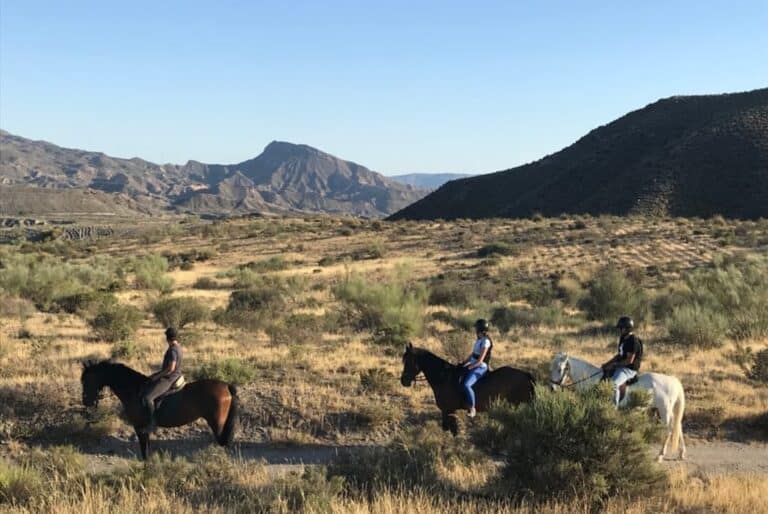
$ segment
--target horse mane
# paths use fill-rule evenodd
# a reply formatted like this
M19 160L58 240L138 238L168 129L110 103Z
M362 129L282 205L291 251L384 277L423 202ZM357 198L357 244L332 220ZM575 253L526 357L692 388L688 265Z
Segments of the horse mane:
M100 373L109 373L110 376L115 378L122 383L127 382L134 382L143 383L147 378L147 376L121 363L114 362L108 359L97 362L89 362L84 365L84 372L90 370L96 371Z

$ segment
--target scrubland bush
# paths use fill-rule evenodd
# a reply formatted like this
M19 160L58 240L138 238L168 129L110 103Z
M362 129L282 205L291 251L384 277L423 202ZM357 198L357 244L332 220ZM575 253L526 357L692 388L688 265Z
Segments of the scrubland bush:
M152 304L151 311L158 322L162 325L166 327L172 326L178 328L182 328L187 325L205 320L209 313L207 308L197 299L190 297L164 298Z
M60 297L55 300L55 307L60 310L70 314L77 314L83 316L93 316L98 310L105 310L117 303L117 299L114 294L108 292L92 291L86 291Z
M759 351L754 355L753 362L748 374L748 377L759 382L768 383L768 348Z
M526 328L545 325L550 327L573 323L572 319L565 315L561 308L556 306L546 307L536 307L532 308L514 305L497 307L493 309L490 320L493 325L498 328L500 332L505 333L509 332L512 328L521 327Z
M231 293L227 307L214 312L213 317L214 321L219 324L248 328L259 328L270 323L277 313L282 311L286 303L284 298L279 291L267 288L257 289L236 290Z
M17 465L3 459L0 462L0 507L4 504L15 506L23 505L34 498L45 494L45 487L44 482L40 472L30 467Z
M140 288L155 290L164 293L169 293L173 288L173 279L165 274L169 271L168 261L163 257L156 254L134 259L133 267L135 275L135 285Z
M675 307L664 322L672 342L685 346L692 346L702 348L712 348L721 346L724 342L728 327L728 319L724 315L696 304Z
M398 345L407 342L410 338L421 334L423 330L423 310L426 306L427 292L423 284L407 281L407 269L401 268L386 280L372 282L357 274L348 276L337 285L333 291L336 298L341 301L348 317L358 328L373 331L375 340Z
M201 250L195 249L177 253L171 252L164 252L161 256L167 260L169 270L173 270L177 268L186 269L193 269L194 263L209 261L215 254L212 250L204 249Z
M97 259L91 264L74 265L51 258L32 255L17 255L5 256L0 264L0 286L5 292L31 301L41 310L50 310L57 299L93 290L105 290L119 287L121 279L114 267L114 262L106 259Z
M395 389L396 385L395 378L389 372L382 368L371 368L360 372L360 385L361 391L385 394L390 393Z
M612 324L622 315L630 315L637 321L643 320L649 311L649 302L646 294L637 281L631 279L625 272L611 267L600 269L589 282L586 294L580 303L580 307L585 311L590 319Z
M490 243L479 248L476 253L476 257L483 258L494 256L508 256L516 254L516 249L508 243L501 241Z
M108 306L104 306L97 311L94 318L89 321L89 325L100 340L111 342L121 341L130 337L136 332L143 318L141 311L134 306L117 304Z
M219 289L221 286L218 281L212 278L208 277L200 277L193 283L192 287L196 289L207 290L212 290Z
M265 330L272 343L285 345L319 343L322 341L322 335L326 327L326 320L322 317L311 314L295 313L266 324Z
M653 462L648 443L658 440L658 426L642 411L617 411L612 404L608 384L584 392L572 391L551 392L543 387L537 387L537 401L515 407L505 403L498 403L489 410L487 418L471 434L473 442L492 455L502 455L505 463L498 486L513 496L522 497L539 502L554 500L585 499L596 505L614 496L640 497L654 492L665 483L665 475Z
M357 261L362 260L370 260L383 258L387 253L386 246L383 240L377 239L368 243L361 248L353 251L348 256L353 260Z
M372 447L368 450L354 453L340 454L328 468L328 475L332 477L341 477L352 493L367 494L386 489L424 489L433 491L446 490L450 487L440 474L440 468L452 463L460 463L470 465L483 459L482 455L471 446L449 437L434 424L430 423L422 427L415 427L397 434L389 445L382 447Z
M196 380L207 379L216 379L236 385L242 385L253 381L257 375L257 369L252 365L246 361L235 358L226 358L205 363L193 372L193 376Z
M428 300L429 305L440 305L458 307L469 307L475 297L469 286L460 282L456 277L448 276L442 276L431 281Z
M288 268L289 264L282 255L277 255L258 261L252 261L240 267L246 269L259 273L284 270Z

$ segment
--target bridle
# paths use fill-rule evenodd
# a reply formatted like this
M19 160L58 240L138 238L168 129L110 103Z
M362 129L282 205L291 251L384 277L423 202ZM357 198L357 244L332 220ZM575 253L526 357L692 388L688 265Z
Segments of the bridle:
M573 381L568 384L563 385L566 376L570 376L570 370L562 374L559 381L551 380L550 378L550 383L559 387L567 388L572 387L580 383L590 380L595 377L604 374L602 369L595 373L577 381ZM567 367L570 368L570 363L568 363Z

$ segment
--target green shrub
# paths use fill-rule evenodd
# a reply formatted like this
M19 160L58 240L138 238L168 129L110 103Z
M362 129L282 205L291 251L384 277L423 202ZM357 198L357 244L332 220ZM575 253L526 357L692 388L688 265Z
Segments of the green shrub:
M132 336L138 328L143 318L141 311L135 307L128 305L114 304L114 305L102 308L97 311L95 317L89 321L89 324L96 335L100 340L111 342L122 341Z
M725 316L709 309L695 304L675 307L671 314L665 321L665 325L669 334L671 341L677 344L701 348L712 348L722 346L728 329L728 321Z
M258 289L236 290L231 293L226 310L214 312L214 321L220 324L249 328L259 328L271 322L285 308L285 299L279 291L267 288Z
M173 279L166 274L169 269L168 262L164 257L156 255L151 255L135 259L134 263L135 283L138 288L149 289L158 291L162 293L169 293L173 288Z
M382 489L408 489L447 490L449 487L441 477L439 468L455 463L470 465L479 461L483 458L481 454L464 442L448 437L433 422L424 426L411 428L396 434L392 442L385 446L373 446L368 449L352 453L341 453L328 468L328 476L342 478L352 492L369 494Z
M555 306L549 307L540 307L530 308L522 306L502 306L493 309L490 320L492 324L498 328L500 332L505 333L516 327L528 328L545 325L551 327L574 323L573 321L565 315L561 308Z
M55 304L56 308L70 314L77 314L83 316L92 316L97 311L101 309L106 309L116 304L118 300L112 293L96 291L86 291L71 295L63 296L56 299Z
M196 299L191 297L177 297L162 299L156 302L151 306L151 310L156 320L165 327L173 326L180 329L189 324L199 322L207 319L209 312L207 308Z
M0 460L0 505L7 504L18 506L23 506L32 500L39 498L45 494L46 487L40 473L36 470L27 466L18 466L6 460Z
M243 360L235 358L226 358L205 363L193 372L193 376L196 380L207 379L216 379L236 385L242 385L253 381L257 375L257 369L247 362Z
M284 270L288 268L288 264L282 255L277 255L258 261L254 261L241 266L241 268L245 268L258 273Z
M363 260L370 260L383 258L386 253L386 246L384 241L376 239L363 247L352 252L348 255L351 259L356 261Z
M218 289L222 286L216 280L210 277L200 277L193 283L192 287L196 289L207 290L213 290Z
M626 272L614 268L608 267L599 271L588 284L586 295L580 303L580 307L585 311L590 319L596 320L612 325L621 315L630 315L637 321L642 321L648 313L649 303L647 296L639 284L628 277Z
M758 351L754 356L753 363L748 373L748 377L759 382L768 383L768 348Z
M344 306L348 318L360 329L370 330L374 335L374 341L400 345L423 332L423 310L426 306L427 292L423 284L414 283L407 280L407 269L401 268L387 280L369 282L360 275L350 275L338 284L333 291L335 296Z
M367 370L360 372L360 387L362 392L371 392L385 394L390 393L395 389L396 384L393 376L383 368L370 368Z
M497 242L490 243L481 247L477 250L476 255L479 258L484 258L494 256L508 256L516 254L516 249L508 243L499 241Z
M504 463L499 488L514 496L542 503L552 500L584 499L597 506L606 499L616 496L641 497L652 493L665 484L665 474L653 461L648 443L658 441L659 427L641 410L616 410L612 404L609 384L602 385L583 392L565 391L553 393L544 387L537 387L536 401L516 407L501 402L491 407L487 417L470 433L474 443L491 454L503 456Z
M474 298L474 294L470 287L453 277L442 277L432 281L429 290L429 294L428 301L429 305L440 305L458 307L466 307L470 306Z

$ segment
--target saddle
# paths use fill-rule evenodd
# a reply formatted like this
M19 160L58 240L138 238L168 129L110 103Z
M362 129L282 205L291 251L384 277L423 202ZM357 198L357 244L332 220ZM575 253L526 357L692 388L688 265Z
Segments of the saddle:
M155 399L155 409L159 408L165 399L178 393L183 389L186 384L186 382L182 374L172 385L168 390Z

